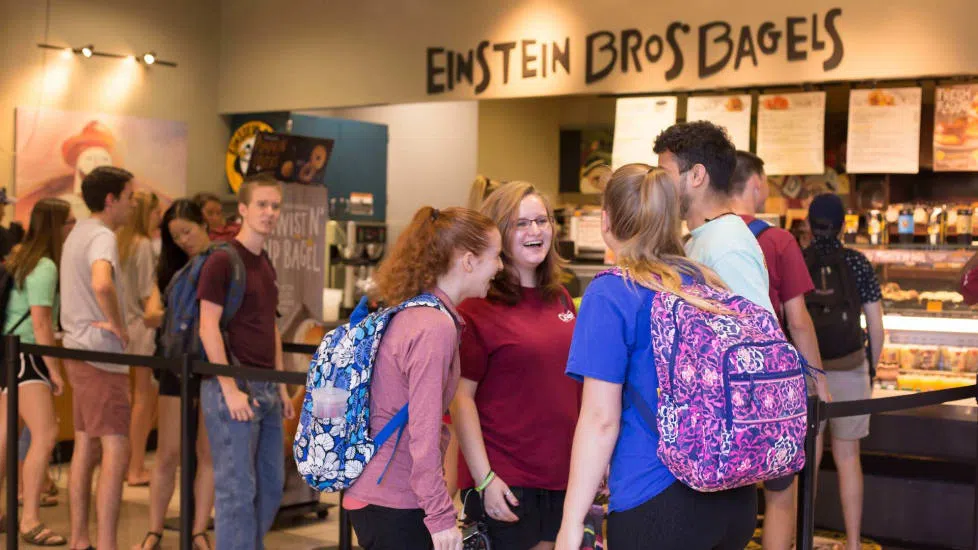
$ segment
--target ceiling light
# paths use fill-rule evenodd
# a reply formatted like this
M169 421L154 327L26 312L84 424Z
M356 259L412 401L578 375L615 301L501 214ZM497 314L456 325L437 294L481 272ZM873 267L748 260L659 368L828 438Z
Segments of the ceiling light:
M136 63L136 59L135 56L129 55L124 58L124 62L127 64L132 64Z
M89 45L81 48L81 54L87 58L91 58L94 52L94 47L93 45Z
M61 57L64 59L69 59L74 55L74 51L70 48L66 48L62 50Z
M147 65L153 65L156 61L156 56L154 52L146 52L142 57L143 62Z

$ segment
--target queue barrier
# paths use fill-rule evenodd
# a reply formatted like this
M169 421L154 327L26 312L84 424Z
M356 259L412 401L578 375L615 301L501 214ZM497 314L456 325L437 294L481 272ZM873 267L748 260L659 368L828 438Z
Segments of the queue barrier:
M808 429L805 442L806 457L816 457L816 440L819 426L825 419L883 413L934 405L971 398L978 400L978 384L969 386L882 398L832 403L825 403L813 396L809 398L808 415ZM801 550L814 550L814 517L816 472L811 460L806 460L806 464L799 474L799 501L797 517L797 540L796 549ZM976 482L972 548L978 549L978 463L976 463Z
M188 381L200 375L218 375L257 381L302 385L306 382L306 373L274 371L250 367L220 365L192 359L188 354L174 359L149 356L79 350L33 344L21 344L18 336L6 335L3 343L7 392L7 436L18 433L19 394L17 380L20 352L42 356L168 370L179 375L181 382L181 418L180 549L192 549L192 521L194 514L193 484L196 467L195 448L197 417ZM892 397L833 403L825 403L812 396L808 405L808 429L805 442L806 457L815 457L817 429L822 421L832 418L889 412L939 404L978 397L978 384L969 386ZM815 467L809 459L799 474L799 503L797 517L797 549L814 550ZM6 548L19 549L19 532L18 515L12 512L18 509L16 475L8 475L7 503ZM350 550L352 546L351 525L344 509L340 506L339 550ZM313 354L318 346L294 343L282 343L283 353ZM7 444L7 473L18 471L17 444ZM973 548L978 549L978 464L976 464L976 488L973 530Z
M196 457L197 417L195 401L189 381L202 375L219 375L242 379L305 386L306 374L301 372L287 372L249 367L221 365L193 359L187 354L177 358L163 358L151 356L116 353L109 353L21 343L18 336L6 335L3 340L7 393L7 437L18 433L19 392L17 381L20 353L90 362L98 362L171 371L179 376L181 383L181 415L180 522L180 549L186 550L192 549L192 523L194 515L194 497L193 484L196 471ZM19 549L19 533L17 489L18 480L16 475L8 475L6 530L6 549ZM340 506L339 550L350 550L352 546L352 528L345 510ZM282 343L283 352L312 355L318 346L296 343ZM18 467L17 444L7 444L6 461L7 472L16 472Z

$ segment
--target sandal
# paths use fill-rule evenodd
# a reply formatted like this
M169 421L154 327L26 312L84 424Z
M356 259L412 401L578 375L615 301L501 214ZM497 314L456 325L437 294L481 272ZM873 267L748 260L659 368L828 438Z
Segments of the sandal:
M212 550L210 542L207 536L206 532L202 532L193 534L192 540L194 541L194 550ZM202 538L204 542L204 546L200 549L196 544L197 538Z
M28 544L45 547L63 546L68 543L66 538L53 532L43 523L38 523L34 528L27 532L21 532L20 536L23 541Z
M156 537L156 541L150 548L150 550L161 550L161 542L164 535L160 532L155 532L149 531L145 536L141 545L141 548L145 548L146 544L150 537Z

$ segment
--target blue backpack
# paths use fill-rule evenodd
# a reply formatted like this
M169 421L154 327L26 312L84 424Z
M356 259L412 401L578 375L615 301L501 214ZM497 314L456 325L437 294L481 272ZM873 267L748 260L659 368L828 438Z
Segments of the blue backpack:
M234 245L227 243L218 243L193 258L174 275L164 291L164 299L166 312L160 332L158 352L164 357L176 357L186 353L198 358L206 358L199 335L199 316L200 310L197 292L201 271L209 256L217 251L227 252L230 260L231 276L220 321L220 329L230 364L236 364L227 341L227 326L239 309L244 299L246 279L246 270L243 262Z
M394 307L367 314L364 299L351 316L351 321L326 334L312 359L307 377L306 392L293 445L294 456L298 471L313 489L323 492L334 492L348 488L358 479L379 448L396 432L395 450L408 420L408 403L402 407L377 435L370 437L370 386L375 362L382 337L394 315L410 307L429 307L438 309L450 315L444 305L433 294L421 294ZM312 391L329 386L350 391L343 416L323 418L314 414ZM378 485L383 478L383 472L378 480Z

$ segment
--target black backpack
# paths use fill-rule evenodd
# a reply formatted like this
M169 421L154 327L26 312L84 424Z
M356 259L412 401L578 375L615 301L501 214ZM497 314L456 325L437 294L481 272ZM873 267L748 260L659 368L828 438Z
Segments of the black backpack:
M861 305L854 275L845 261L843 248L824 255L817 253L812 246L803 252L806 264L815 286L814 290L806 294L805 301L816 332L821 356L826 370L848 370L860 366L864 357L865 336L860 323Z

